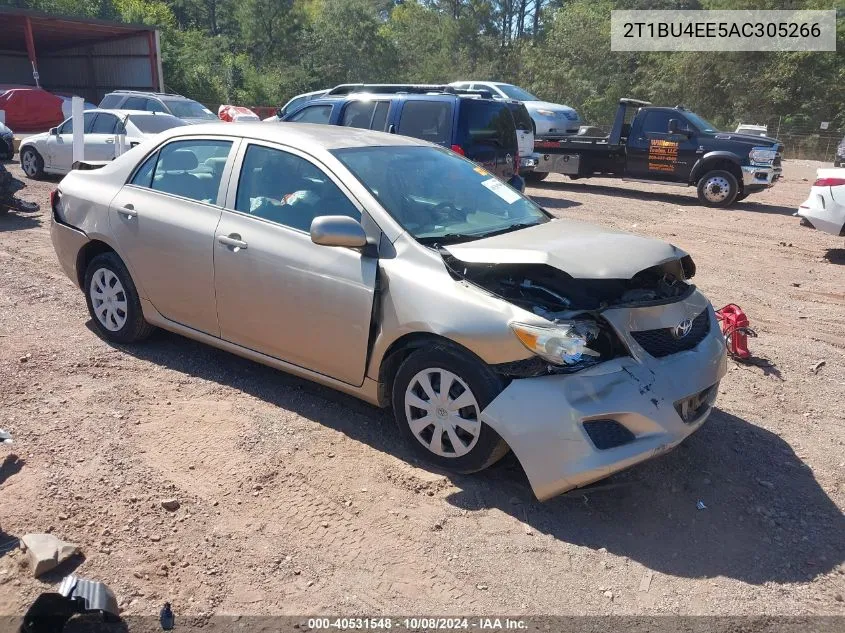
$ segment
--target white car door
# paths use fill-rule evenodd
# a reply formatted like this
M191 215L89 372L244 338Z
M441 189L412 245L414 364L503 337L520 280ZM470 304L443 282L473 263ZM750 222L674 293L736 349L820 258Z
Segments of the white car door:
M113 114L104 112L99 112L93 122L90 131L86 130L84 145L84 156L87 161L109 161L115 158L116 131L120 120Z
M70 117L57 128L57 134L48 135L44 160L46 169L64 174L71 171L73 160L73 122ZM84 114L84 121L85 131L90 130L97 113L90 111Z

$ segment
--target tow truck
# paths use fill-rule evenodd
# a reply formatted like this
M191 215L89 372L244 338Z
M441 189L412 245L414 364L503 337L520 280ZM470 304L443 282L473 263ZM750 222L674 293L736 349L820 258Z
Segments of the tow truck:
M575 179L598 177L620 177L624 180L652 182L696 187L699 200L708 207L725 207L774 185L781 176L783 145L773 138L719 131L713 124L682 106L670 107L657 107L646 101L624 98L619 103L610 134L606 136L583 135L537 139L534 146L537 165L527 180L536 184L552 173L560 173Z

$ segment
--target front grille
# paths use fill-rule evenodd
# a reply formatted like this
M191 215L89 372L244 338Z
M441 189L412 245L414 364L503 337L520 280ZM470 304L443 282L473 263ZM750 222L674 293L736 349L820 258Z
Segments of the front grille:
M621 424L614 420L592 420L583 422L584 429L597 449L604 450L628 444L636 439L634 434L628 429Z
M719 383L716 384L692 396L680 400L674 403L676 410L684 423L689 424L699 419L714 403L717 393Z
M700 343L709 333L710 323L708 311L705 310L692 321L692 325L687 335L680 338L676 337L673 332L675 328L665 328L635 332L631 332L632 338L648 353L652 356L659 358L691 349Z

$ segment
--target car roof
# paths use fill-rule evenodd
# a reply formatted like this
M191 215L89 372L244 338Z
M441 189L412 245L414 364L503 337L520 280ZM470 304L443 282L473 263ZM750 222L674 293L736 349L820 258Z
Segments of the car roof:
M135 90L116 90L106 94L111 95L125 95L134 96L139 95L149 97L172 99L176 99L193 100L186 96L174 93L162 93L149 91Z
M213 135L221 135L255 139L299 147L317 146L327 150L357 147L384 146L434 146L430 143L414 138L357 128L322 124L294 123L241 122L233 123L220 121L174 128L165 132L168 138L175 138L180 136Z

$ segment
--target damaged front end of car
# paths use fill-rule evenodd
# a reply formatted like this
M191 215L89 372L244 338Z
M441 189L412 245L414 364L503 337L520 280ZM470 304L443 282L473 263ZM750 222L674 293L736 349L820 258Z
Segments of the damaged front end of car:
M612 359L631 355L628 346L601 313L608 309L656 306L682 301L696 290L689 280L696 273L692 257L685 255L647 268L626 279L613 277L577 278L546 263L507 263L467 262L459 259L446 248L440 248L439 252L452 279L468 283L544 319L548 324L512 322L510 326L517 338L533 355L527 359L495 365L494 370L507 378L525 378L546 375L574 373Z

